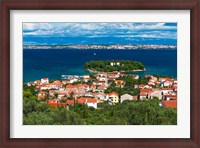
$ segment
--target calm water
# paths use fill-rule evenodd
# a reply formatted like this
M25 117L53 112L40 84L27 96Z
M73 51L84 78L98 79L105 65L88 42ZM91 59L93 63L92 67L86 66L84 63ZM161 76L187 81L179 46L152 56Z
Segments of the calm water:
M83 69L83 66L86 61L95 60L127 60L125 59L140 61L145 65L147 71L143 72L135 72L143 77L145 74L161 74L168 75L172 76L176 78L177 76L177 50L85 50L63 49L33 49L31 50L23 50L23 77L25 81L33 81L37 79L41 79L43 77L48 77L51 79L61 79L61 75L81 75L89 73ZM96 55L93 54L96 53Z

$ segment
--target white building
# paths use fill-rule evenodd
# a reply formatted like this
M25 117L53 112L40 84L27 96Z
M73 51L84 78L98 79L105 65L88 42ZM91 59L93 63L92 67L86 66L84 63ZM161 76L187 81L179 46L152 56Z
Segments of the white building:
M125 95L122 95L120 100L122 101L120 101L122 104L123 101L128 100L133 100L133 96L132 96L128 94L123 94Z
M45 84L49 83L49 79L47 78L42 78L41 80L41 84Z

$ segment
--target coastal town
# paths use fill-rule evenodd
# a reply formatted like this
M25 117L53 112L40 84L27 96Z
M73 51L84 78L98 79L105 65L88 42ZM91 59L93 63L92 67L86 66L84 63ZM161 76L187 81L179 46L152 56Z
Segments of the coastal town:
M177 125L177 117L179 105L177 105L177 53L177 28L178 26L176 22L89 22L45 22L41 23L37 22L24 22L23 25L23 119L23 125Z
M164 77L155 75L151 75L147 74L142 79L139 75L131 74L127 74L119 72L100 72L92 74L80 76L66 76L65 79L59 80L51 80L48 78L41 78L41 80L36 80L32 82L28 82L26 86L33 86L37 94L38 100L46 101L50 107L64 107L68 110L73 106L77 104L84 104L91 108L100 109L98 106L99 103L107 102L108 104L113 105L127 101L137 101L150 100L154 98L158 98L159 102L158 106L168 108L177 108L177 80L173 78L165 76Z
M81 45L83 44L78 44L76 45L54 45L50 46L46 45L36 45L38 46L32 45L27 45L23 46L23 49L82 49L86 50L93 49L106 49L111 50L109 49L122 50L136 50L140 49L145 50L143 49L148 49L153 50L151 49L158 50L156 49L162 50L160 49L169 50L176 50L177 48L177 46L175 45L168 45L162 44L164 45L145 44L110 44L106 45L96 44L87 44Z

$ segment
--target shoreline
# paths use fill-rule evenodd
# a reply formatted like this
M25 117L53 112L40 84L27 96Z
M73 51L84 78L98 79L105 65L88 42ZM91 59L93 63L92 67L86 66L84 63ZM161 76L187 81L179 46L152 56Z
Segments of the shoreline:
M126 71L112 71L114 72L118 72L122 73L129 72L142 72L146 71L146 68L143 69L145 70L139 70L141 69L136 70ZM87 71L94 73L101 73L101 71L94 70L90 69L84 69ZM111 71L110 73L112 73ZM103 71L102 70L102 72L103 72Z

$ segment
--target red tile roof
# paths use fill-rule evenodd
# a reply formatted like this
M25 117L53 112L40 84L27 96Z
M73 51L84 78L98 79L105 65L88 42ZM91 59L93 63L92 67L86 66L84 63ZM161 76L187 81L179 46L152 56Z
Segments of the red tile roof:
M78 103L83 104L85 102L92 103L96 103L97 101L97 99L95 98L88 98L90 97L85 98L81 97L83 98L79 98L78 101L77 99Z
M73 105L74 104L74 100L68 100L65 102L69 105Z
M137 100L138 98L138 96L133 96L133 100Z
M123 83L125 81L121 80L115 80L115 82L118 82Z
M163 90L174 90L171 88L160 88Z
M177 108L177 100L165 101L163 99L162 104L167 108Z
M44 80L48 80L48 78L41 78Z
M140 92L140 96L145 96L146 98L147 95L148 94L144 92Z
M27 82L30 84L36 84L33 82Z
M49 104L50 106L51 107L62 107L63 106L64 107L68 105L65 103L53 103Z
M41 91L37 94L45 94L46 96L47 92L43 91Z
M148 78L152 76L150 74L146 74L145 77L146 78Z
M53 84L63 85L62 84L62 82L58 80L54 81Z
M107 95L109 96L114 95L118 96L119 95L115 92L112 92Z
M141 94L143 92L149 93L147 92L152 92L154 90L150 89L140 89Z
M70 84L66 85L66 89L69 88L77 88L73 85Z

